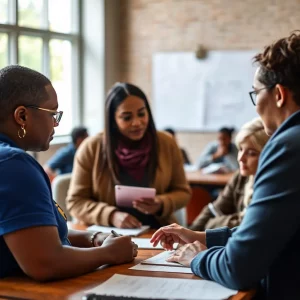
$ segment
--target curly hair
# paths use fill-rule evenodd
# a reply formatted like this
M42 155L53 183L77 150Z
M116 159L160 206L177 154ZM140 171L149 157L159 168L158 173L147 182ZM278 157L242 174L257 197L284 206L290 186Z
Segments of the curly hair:
M292 32L290 36L280 39L274 43L266 47L262 53L257 54L254 58L254 62L259 64L258 80L265 85L270 88L277 84L281 84L292 92L293 98L297 105L300 105L300 31L298 30Z

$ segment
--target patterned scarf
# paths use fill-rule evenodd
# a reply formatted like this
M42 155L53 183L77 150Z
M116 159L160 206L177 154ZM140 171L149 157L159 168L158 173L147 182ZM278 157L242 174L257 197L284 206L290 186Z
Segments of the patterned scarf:
M146 134L140 142L137 147L130 147L127 143L123 141L119 141L117 149L115 151L118 161L121 167L125 169L127 173L140 183L143 179L147 164L148 164L149 160L150 153L152 146L150 134Z

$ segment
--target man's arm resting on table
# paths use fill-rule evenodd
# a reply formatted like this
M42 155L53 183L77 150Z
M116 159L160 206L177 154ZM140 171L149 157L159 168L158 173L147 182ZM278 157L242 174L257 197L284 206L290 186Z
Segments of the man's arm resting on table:
M18 264L25 274L38 281L44 281L62 278L77 276L91 271L104 264L113 263L114 254L109 252L105 247L83 248L79 248L62 245L58 234L57 226L40 226L38 227L33 227L20 230L4 235L4 239L11 252L12 252Z

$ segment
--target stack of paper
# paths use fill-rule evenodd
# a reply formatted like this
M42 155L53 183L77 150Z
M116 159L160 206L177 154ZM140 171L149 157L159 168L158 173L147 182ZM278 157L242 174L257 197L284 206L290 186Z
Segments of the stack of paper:
M176 262L169 262L165 261L175 252L173 251L165 251L148 259L142 261L141 264L150 265L170 266L177 267L188 268Z
M137 244L139 249L163 249L163 247L159 244L154 248L152 243L150 243L150 238L132 238L132 241L136 244Z
M164 251L157 255L143 261L139 264L133 267L129 268L135 270L158 272L179 273L193 274L193 273L190 267L186 267L178 263L174 262L167 262L166 259L175 251Z
M149 230L150 226L146 226L146 225L139 228L127 229L123 229L114 227L110 227L94 225L89 227L88 226L87 230L94 231L99 231L105 233L111 233L112 230L121 235L132 236L137 236Z
M134 297L141 299L172 299L177 300L181 299L192 300L205 300L203 299L217 300L226 299L237 293L237 291L226 288L214 282L204 280L184 279L164 278L152 277L132 276L115 274L112 277L102 284L86 292L86 293L104 296L112 296L108 299L114 298L119 299Z

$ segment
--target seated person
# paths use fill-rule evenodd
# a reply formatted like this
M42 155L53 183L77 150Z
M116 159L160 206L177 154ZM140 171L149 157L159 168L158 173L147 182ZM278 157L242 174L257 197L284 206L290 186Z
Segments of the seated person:
M255 300L282 300L299 299L300 269L300 258L299 254L300 238L300 186L299 182L300 146L300 31L293 31L290 36L275 41L268 45L258 54L254 57L254 61L258 66L254 76L253 89L249 94L254 105L264 124L266 133L271 137L262 152L260 157L254 185L254 191L251 202L240 225L232 229L225 227L207 230L203 232L192 231L175 224L159 229L153 236L152 241L154 245L160 242L168 249L173 248L174 241L184 245L173 252L168 261L177 262L191 268L194 274L204 279L214 281L228 288L237 290L256 289Z
M190 163L190 160L186 151L182 148L180 148L183 159L183 163L187 165L191 164ZM166 128L163 130L171 134L176 141L176 135L175 131L171 128Z
M0 70L0 214L0 278L25 274L38 281L54 280L77 276L96 270L100 266L108 264L118 264L132 261L137 254L137 247L128 236L116 237L95 232L68 230L66 218L62 210L52 199L51 187L46 173L36 160L25 151L47 151L53 136L55 127L59 125L63 112L58 110L58 105L56 93L49 79L37 72L20 66L10 66Z
M245 211L251 200L253 191L254 177L258 166L258 162L260 154L269 137L265 133L262 121L258 118L245 124L236 136L236 143L239 150L238 157L240 168L235 174L226 186L224 190L215 201L206 206L194 221L190 227L193 230L203 230L227 226L231 228L239 225L244 215Z
M71 133L72 142L66 146L59 149L49 161L43 166L46 173L48 174L49 178L54 178L56 175L61 174L71 173L73 168L73 164L75 153L79 146L82 142L88 135L87 129L84 127L75 127Z
M116 83L109 92L105 104L105 132L85 140L75 155L74 166L72 177L66 203L71 215L78 220L88 224L96 224L104 226L113 226L121 228L135 228L145 224L157 229L164 224L170 224L174 218L173 213L186 205L190 198L191 192L185 177L181 153L174 139L168 134L156 130L149 104L145 94L136 86L126 83ZM133 208L117 207L115 199L115 188L116 184L144 187L152 187L156 189L156 197L152 199L133 199Z
M218 140L208 144L201 155L198 159L195 165L199 169L205 168L212 164L218 164L220 169L222 169L222 172L232 172L238 169L237 154L238 151L235 145L231 142L234 129L224 127L219 130L218 135Z

